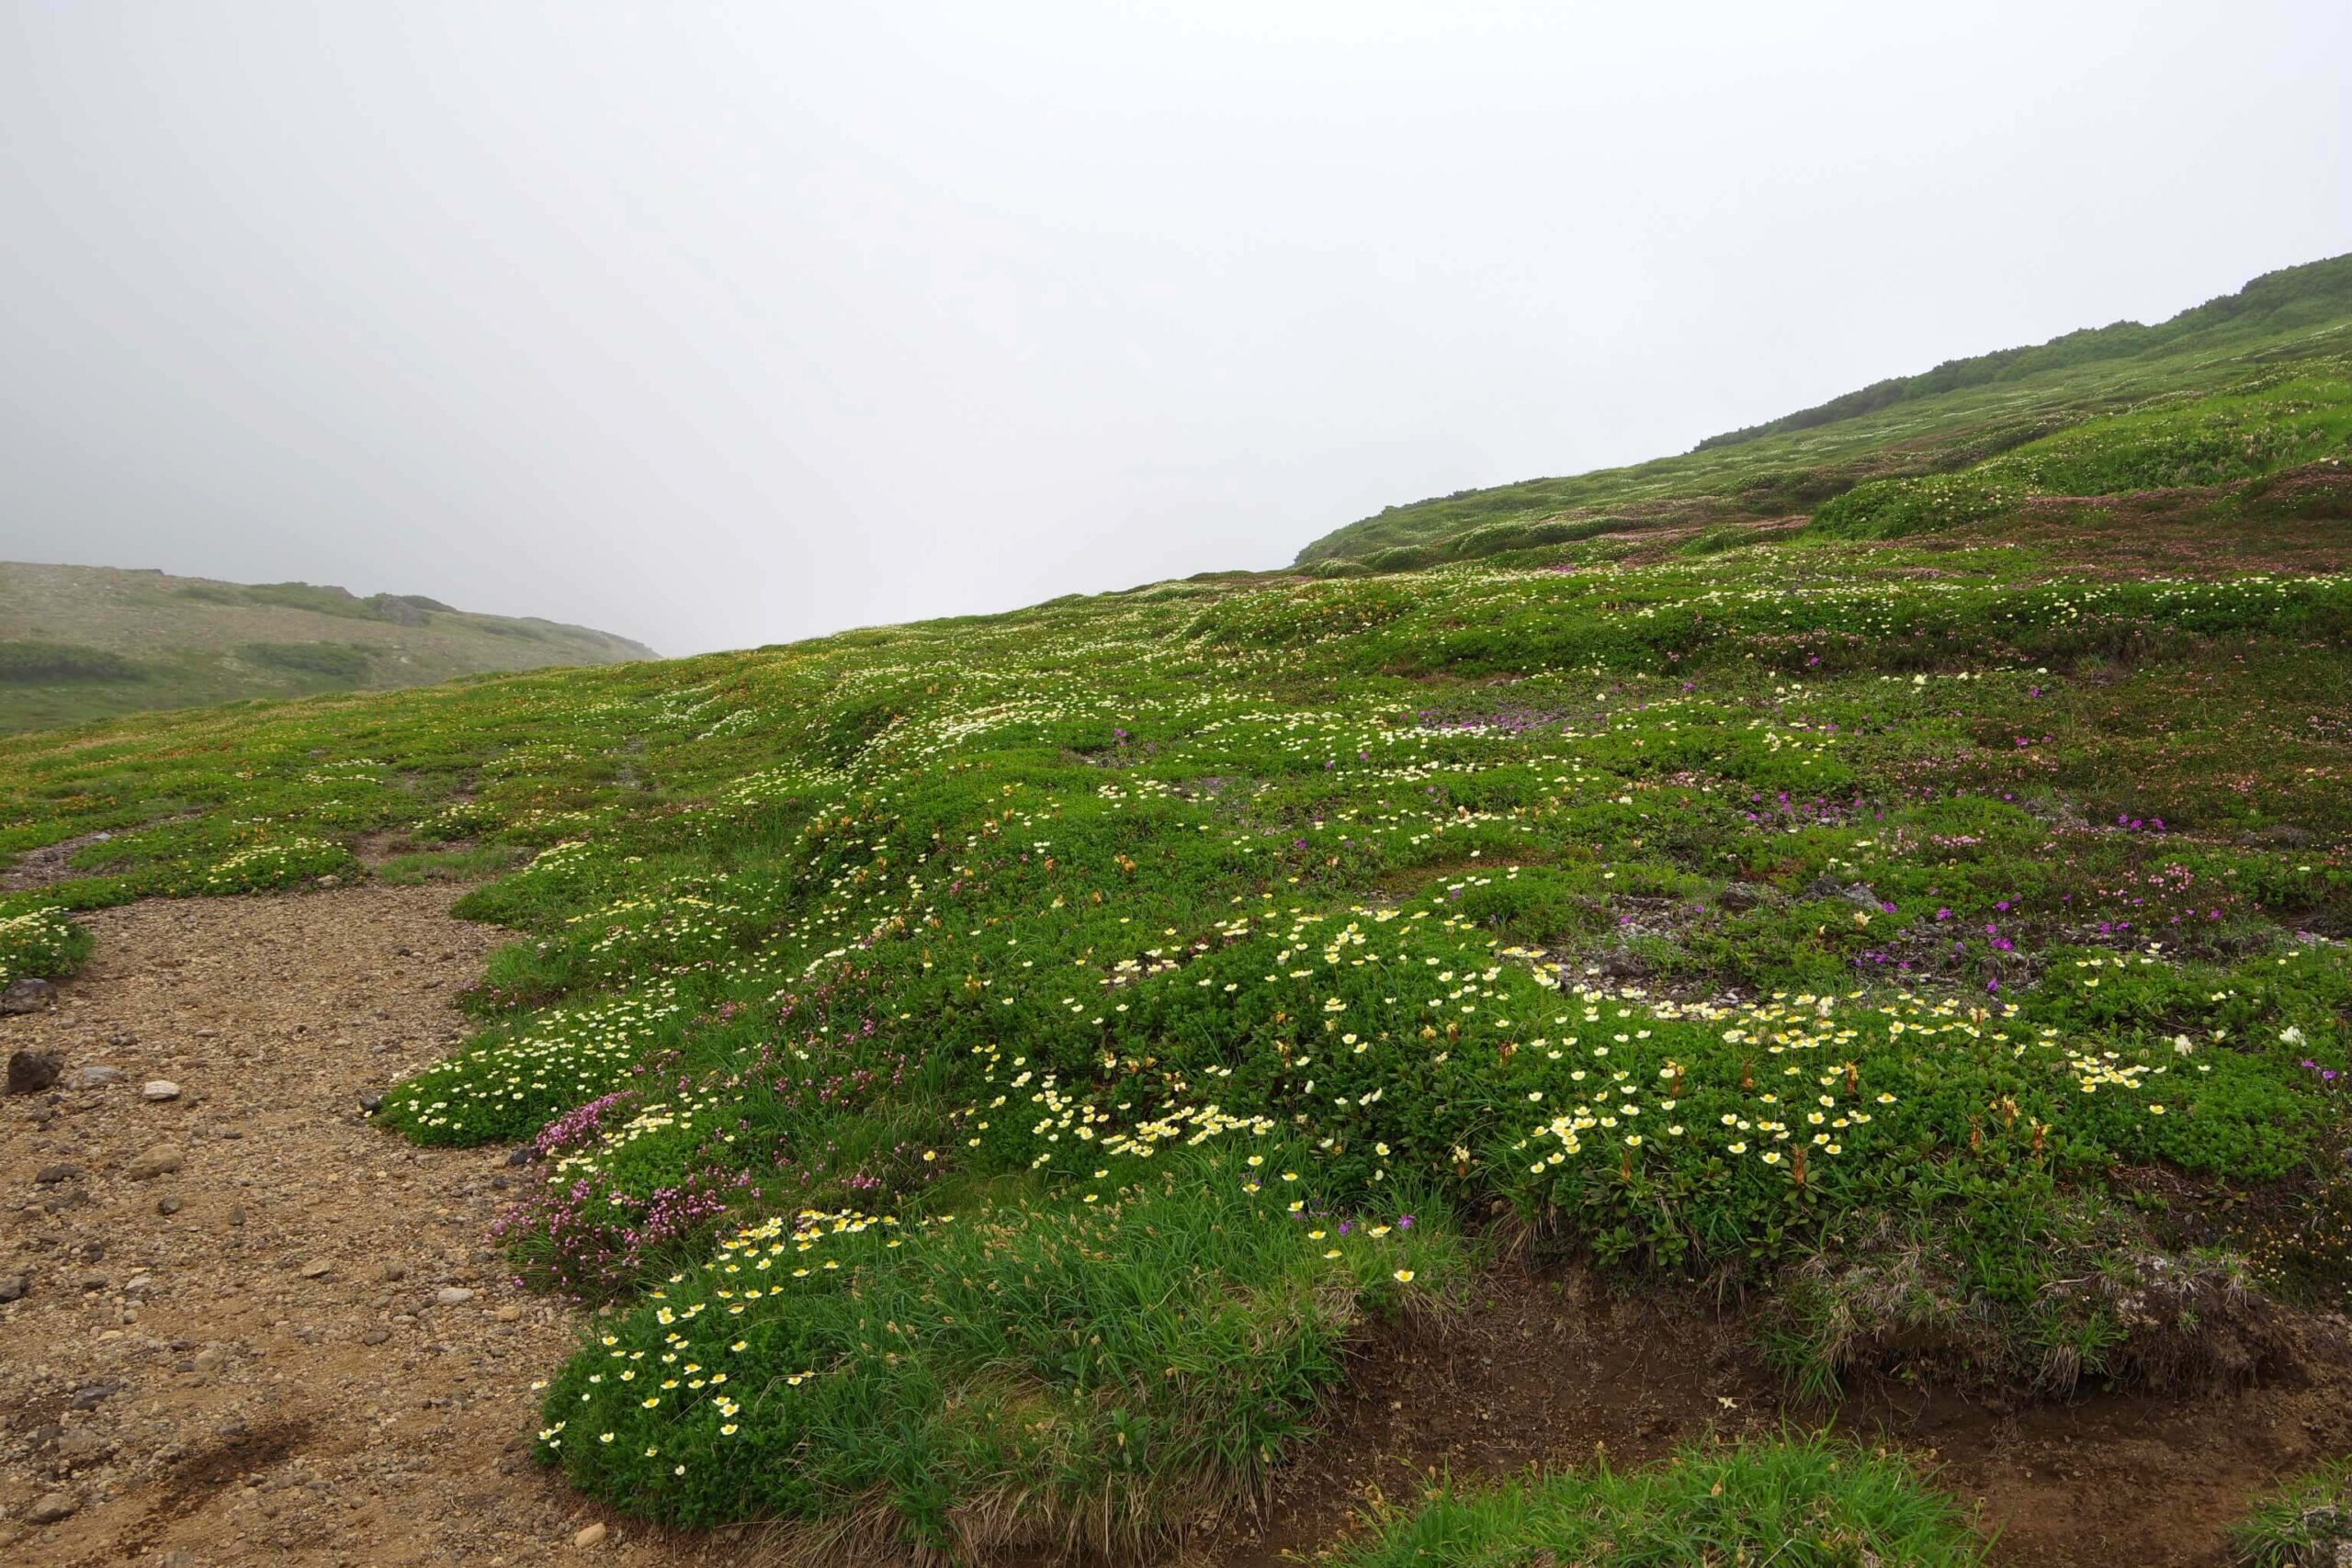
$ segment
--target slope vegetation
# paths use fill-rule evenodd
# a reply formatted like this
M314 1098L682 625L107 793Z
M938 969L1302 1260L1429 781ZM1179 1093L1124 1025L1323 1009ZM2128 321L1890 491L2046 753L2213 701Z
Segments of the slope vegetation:
M1023 1548L1134 1551L1244 1509L1319 1430L1361 1346L1489 1311L1489 1270L1573 1262L1618 1289L1720 1301L1784 1385L1826 1403L1886 1384L2025 1402L2115 1387L2180 1399L2342 1360L2326 1317L2352 1303L2352 542L2340 361L2302 354L2244 381L2016 442L1955 479L1891 476L1841 492L1806 525L1600 534L1423 570L1216 578L704 659L539 673L0 740L0 844L56 879L0 897L0 979L68 972L89 948L73 912L139 897L288 891L368 874L355 850L401 844L383 876L515 867L458 906L518 934L490 964L464 1046L369 1101L387 1137L526 1150L531 1189L498 1224L510 1264L533 1287L608 1309L545 1386L537 1456L613 1506L680 1526L759 1521L808 1562L871 1546L958 1562ZM1367 1545L1362 1562L1601 1558L1597 1542L1719 1541L1724 1560L1971 1562L1979 1545L1908 1465L1800 1442L1692 1454L1672 1471L1463 1495ZM2256 1434L2233 1464L2301 1496L2277 1451Z
M2046 450L2129 445L2156 424L2197 447L2188 457L2173 445L2140 443L2132 457L2091 471L2022 472L2019 494L2109 494L2265 475L2340 447L2347 415L2345 355L2352 351L2352 255L2276 272L2152 328L2131 322L2066 334L2045 344L1950 362L1920 376L1891 379L1776 421L1709 439L1689 455L1569 478L1535 479L1389 508L1312 542L1297 560L1328 570L1409 569L1585 536L1690 529L1805 513L1866 481L1965 476L2009 456L2012 471ZM2243 449L2231 436L2270 427L2247 406L2267 400L2272 405L2318 402L2294 442Z
M605 663L654 657L646 647L603 632L541 620L464 613L423 596L387 594L358 598L341 588L298 583L245 585L108 568L0 563L0 732L140 711L243 699L426 684L461 675L558 665Z

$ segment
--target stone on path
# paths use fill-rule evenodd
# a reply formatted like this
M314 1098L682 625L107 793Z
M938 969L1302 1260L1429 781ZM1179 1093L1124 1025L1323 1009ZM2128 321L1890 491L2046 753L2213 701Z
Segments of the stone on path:
M0 1015L16 1015L34 1012L51 1006L54 1001L55 987L50 981L35 977L23 977L8 983L0 992Z
M28 1507L24 1517L28 1522L37 1526L57 1523L72 1516L77 1510L77 1506L72 1497L62 1493L52 1493L40 1497Z
M6 1070L6 1089L9 1094L17 1095L39 1093L54 1084L62 1069L62 1060L52 1053L18 1049L9 1055Z
M182 1150L173 1145L157 1145L132 1157L125 1167L126 1173L133 1179L142 1180L181 1170L185 1157Z
M182 1093L181 1087L175 1082L165 1079L156 1079L145 1083L141 1089L142 1099L153 1102L163 1102L177 1100Z

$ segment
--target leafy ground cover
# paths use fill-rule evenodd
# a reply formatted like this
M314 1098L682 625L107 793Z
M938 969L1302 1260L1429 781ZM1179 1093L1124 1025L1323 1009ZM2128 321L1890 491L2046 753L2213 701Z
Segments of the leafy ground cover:
M1583 1260L1623 1287L1747 1299L1765 1353L1825 1397L1859 1374L2010 1391L2228 1383L2281 1364L2293 1314L2351 1300L2351 938L2352 587L2324 560L2343 536L2341 374L2302 358L2277 380L2018 441L1984 458L1998 505L1920 490L1859 491L1804 530L1729 528L1664 551L1602 533L1553 537L1415 572L1222 577L723 656L188 714L0 741L0 853L73 844L62 879L0 894L0 964L55 974L80 956L69 913L136 897L279 891L365 874L358 851L400 841L388 879L504 872L460 907L517 931L469 999L479 1026L463 1049L381 1098L387 1132L432 1145L528 1145L537 1188L500 1226L519 1276L602 1308L598 1336L548 1378L540 1455L590 1494L668 1521L781 1520L810 1549L887 1541L949 1559L1018 1542L1134 1546L1252 1498L1345 1374L1344 1348L1382 1316L1463 1313L1485 1248ZM1572 1533L1595 1508L1628 1522L1692 1515L1684 1483L1715 1465L1727 1531L1783 1527L1841 1562L1909 1529L1953 1562L1971 1550L1893 1469L1803 1444L1446 1505L1428 1540ZM2169 484L2156 511L2047 485Z

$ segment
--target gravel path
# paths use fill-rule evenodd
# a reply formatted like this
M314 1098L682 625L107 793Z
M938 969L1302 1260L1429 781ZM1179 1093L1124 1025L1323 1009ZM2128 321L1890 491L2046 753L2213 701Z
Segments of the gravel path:
M520 1564L556 1561L668 1565L734 1554L724 1541L672 1542L593 1511L530 1463L525 1444L537 1417L529 1383L556 1366L578 1328L571 1314L508 1288L484 1232L521 1178L497 1151L418 1151L367 1124L357 1100L445 1052L462 1032L451 1003L503 935L448 918L449 887L360 887L286 897L148 902L90 915L97 955L47 1011L0 1020L0 1049L54 1052L64 1069L53 1089L0 1100L1 1297L0 1386L0 1562L15 1564Z

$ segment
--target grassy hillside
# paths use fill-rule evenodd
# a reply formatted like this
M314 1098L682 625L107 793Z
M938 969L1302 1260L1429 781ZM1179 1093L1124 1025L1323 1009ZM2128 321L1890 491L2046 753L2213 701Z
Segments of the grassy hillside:
M548 1386L539 1453L586 1491L657 1519L785 1521L811 1552L848 1533L967 1558L1027 1540L1139 1541L1244 1500L1312 1433L1350 1346L1381 1317L1476 1312L1482 1247L1578 1258L1631 1288L1746 1295L1755 1340L1795 1384L1830 1393L1858 1375L2033 1392L2253 1376L2291 1354L2282 1312L2346 1301L2352 812L2352 525L2255 501L2225 524L2187 513L1991 519L1920 539L1786 537L1642 565L1611 540L1413 575L1186 582L739 654L144 719L118 730L0 740L0 851L83 838L73 880L0 901L0 966L37 974L77 961L71 911L143 895L221 896L360 875L351 845L389 829L463 863L530 857L462 906L521 935L492 965L468 1046L380 1102L386 1134L434 1144L532 1144L543 1184L501 1227L517 1269L543 1288L616 1308ZM1726 1495L1812 1498L1850 1535L1959 1562L1974 1549L1904 1474L1769 1447L1737 1456ZM1599 1482L1473 1508L1572 1538L1590 1506L1655 1533L1663 1489Z
M297 583L245 585L108 568L0 563L0 731L25 729L139 711L333 691L421 685L474 673L651 658L650 649L608 634L547 621L464 613L422 596L381 594L361 599L340 588Z
M1870 479L1973 474L2002 460L2025 482L2018 493L2118 493L2260 476L2330 453L2340 456L2352 409L2346 356L2352 354L2352 255L2276 272L2153 328L2130 322L2067 334L2044 344L1948 363L1920 376L1889 380L1763 425L1714 437L1686 456L1563 479L1534 479L1389 508L1308 544L1297 560L1327 570L1403 570L1602 534L1691 529L1804 513ZM2291 442L2233 451L2230 435L2269 422L2247 410L2312 404ZM2128 447L2128 457L2091 472L2024 473L2035 454L2086 446Z
M376 1108L386 1134L434 1145L529 1145L538 1183L499 1228L524 1279L609 1310L547 1385L537 1454L593 1496L675 1524L768 1520L809 1561L863 1541L965 1562L1023 1545L1134 1548L1238 1508L1315 1436L1351 1356L1383 1321L1476 1314L1498 1256L1726 1303L1791 1387L1832 1402L1858 1382L2031 1400L2099 1386L2181 1391L2283 1374L2316 1344L2298 1325L2352 1301L2352 495L2344 360L2315 333L2290 355L2167 360L2183 390L1982 451L1966 468L1850 485L1795 523L1743 523L1691 478L1794 443L1831 443L2010 389L1971 387L1654 466L1655 528L1601 532L1416 570L1223 576L741 653L141 718L136 725L0 740L0 855L69 843L67 881L0 896L0 976L67 972L89 949L72 912L139 897L290 892L362 875L359 841L410 840L386 875L522 865L459 906L517 932L470 999L478 1032ZM1975 1562L1966 1518L1894 1458L1793 1441L1442 1498L1360 1543L1353 1562L1674 1561ZM2308 1524L2322 1470L2248 1518L2249 1561Z

